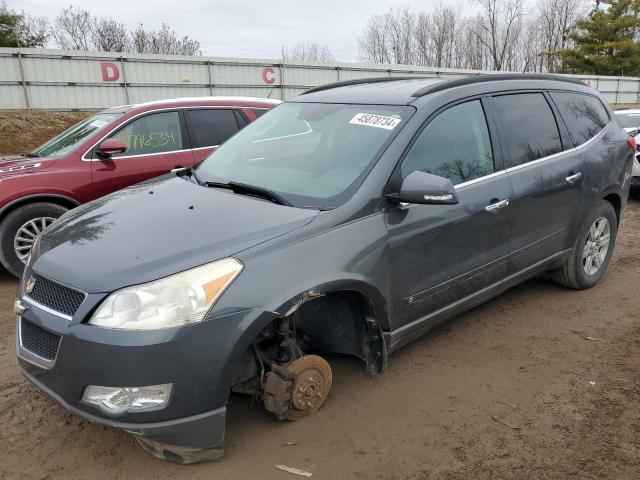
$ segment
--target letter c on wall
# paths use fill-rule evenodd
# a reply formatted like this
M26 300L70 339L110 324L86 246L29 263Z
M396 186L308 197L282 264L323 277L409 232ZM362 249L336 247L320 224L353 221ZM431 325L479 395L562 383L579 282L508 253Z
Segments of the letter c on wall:
M114 82L118 80L120 76L119 68L115 63L109 62L101 62L100 65L102 77L102 80L106 82Z
M271 67L265 67L262 72L262 78L265 84L270 85L274 84L276 80L275 74L275 70Z

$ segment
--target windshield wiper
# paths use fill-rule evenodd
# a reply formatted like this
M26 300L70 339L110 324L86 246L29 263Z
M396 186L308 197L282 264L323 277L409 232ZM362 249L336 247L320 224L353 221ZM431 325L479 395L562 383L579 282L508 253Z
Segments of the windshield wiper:
M204 184L211 188L219 188L232 190L234 193L262 198L281 205L288 206L293 206L289 201L279 194L271 190L264 188L246 184L235 182L215 182L209 181Z
M204 186L207 184L201 180L196 173L195 169L192 167L186 167L182 168L173 169L172 172L176 174L178 177L189 176L199 185Z
M31 158L40 158L41 156L40 154L32 152L28 152L30 153L24 153L19 156L21 156Z

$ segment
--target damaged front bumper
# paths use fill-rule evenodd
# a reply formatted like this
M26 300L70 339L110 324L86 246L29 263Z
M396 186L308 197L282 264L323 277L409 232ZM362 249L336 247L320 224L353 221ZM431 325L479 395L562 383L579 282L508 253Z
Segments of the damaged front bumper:
M249 309L235 312L186 327L151 331L121 331L99 328L84 323L79 319L65 319L25 301L17 311L16 348L20 369L26 378L70 411L94 423L119 428L133 435L141 446L154 456L177 463L190 463L220 459L224 452L224 435L227 400L242 353L251 344L244 338L255 338L259 329L273 318L273 313ZM166 384L173 386L167 405L159 409L111 414L83 400L86 386L127 387ZM31 330L57 338L57 349L47 361L29 351L21 325L23 320L31 324Z
M204 461L218 460L224 455L224 442L226 407L190 417L174 420L151 423L125 423L96 416L72 406L61 397L24 370L20 369L25 378L49 395L69 411L93 423L121 429L133 435L141 447L154 456L172 462L186 464Z

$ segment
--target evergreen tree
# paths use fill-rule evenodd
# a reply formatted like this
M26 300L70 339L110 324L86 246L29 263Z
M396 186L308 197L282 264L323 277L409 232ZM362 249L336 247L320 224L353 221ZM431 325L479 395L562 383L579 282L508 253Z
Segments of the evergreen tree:
M28 19L24 13L18 13L8 9L5 2L0 3L0 47L42 47L46 41L46 34L44 29Z
M640 44L637 39L640 31L640 0L609 0L605 2L597 2L596 8L587 18L579 20L576 24L576 28L569 36L575 46L571 49L566 49L559 52L563 62L563 71L570 73L609 75L640 76ZM599 5L604 4L604 8Z

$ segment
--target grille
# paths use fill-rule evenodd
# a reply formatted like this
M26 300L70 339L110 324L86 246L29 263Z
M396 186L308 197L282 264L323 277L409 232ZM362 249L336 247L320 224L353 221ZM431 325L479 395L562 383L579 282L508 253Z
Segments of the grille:
M38 303L56 311L72 317L76 312L85 299L85 295L83 293L50 280L37 274L32 274L35 281L34 289L27 295Z
M43 329L36 325L24 319L20 319L21 325L20 329L21 339L21 344L23 348L36 355L47 360L55 360L60 340L60 336Z

